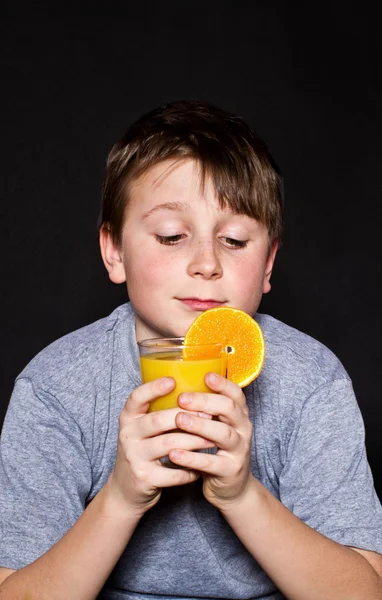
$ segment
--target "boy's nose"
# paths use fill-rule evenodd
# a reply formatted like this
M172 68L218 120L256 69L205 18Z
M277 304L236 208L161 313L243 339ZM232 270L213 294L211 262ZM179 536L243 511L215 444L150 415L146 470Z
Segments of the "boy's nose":
M188 267L188 274L192 276L200 276L207 279L219 279L222 275L222 266L216 249L213 243L205 243L199 242L194 249L193 249Z

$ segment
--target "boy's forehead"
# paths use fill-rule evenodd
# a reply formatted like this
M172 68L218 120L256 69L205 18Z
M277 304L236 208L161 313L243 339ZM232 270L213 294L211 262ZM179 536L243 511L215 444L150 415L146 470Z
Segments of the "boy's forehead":
M188 158L178 157L159 162L150 167L142 174L131 183L131 193L136 189L140 189L145 188L154 191L165 185L177 185L185 187L196 182L201 182L201 168L195 160Z
M248 224L255 223L257 227L266 228L262 223L243 210L240 210L228 200L221 202L212 178L207 169L205 171L200 162L189 157L174 157L154 164L129 184L128 195L125 211L124 221L131 216L143 220L154 214L160 214L164 211L187 213L197 202L202 201L207 203L213 211L225 218L239 218L241 223L248 220Z
M151 167L143 174L130 184L128 191L128 199L126 209L127 215L131 206L147 208L156 204L172 202L185 205L197 198L212 202L213 204L217 203L221 212L228 213L232 212L228 205L224 206L220 203L212 179L208 174L202 174L202 169L196 160L181 157L160 162Z

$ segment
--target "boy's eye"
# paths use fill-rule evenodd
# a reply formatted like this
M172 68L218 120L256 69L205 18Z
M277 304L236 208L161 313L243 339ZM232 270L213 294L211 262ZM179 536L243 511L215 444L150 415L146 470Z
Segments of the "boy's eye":
M165 236L157 235L155 236L158 242L165 245L173 245L180 241L183 237L183 234L178 234L176 235L169 236Z
M248 242L249 241L243 240L238 240L233 238L225 237L226 238L222 238L225 240L226 244L233 248L243 248L247 246Z

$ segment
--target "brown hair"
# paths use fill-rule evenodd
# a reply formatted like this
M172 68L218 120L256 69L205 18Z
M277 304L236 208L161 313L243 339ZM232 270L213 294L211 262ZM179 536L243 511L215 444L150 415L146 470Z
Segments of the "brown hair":
M265 144L247 125L241 118L209 104L196 101L178 101L150 112L141 117L113 147L108 156L102 192L102 209L100 227L108 227L115 243L120 245L126 206L129 200L129 184L159 162L173 158L190 158L198 162L202 172L202 185L206 176L210 176L221 207L229 206L233 212L255 218L267 227L271 244L275 241L281 241L283 225L283 206L280 173Z

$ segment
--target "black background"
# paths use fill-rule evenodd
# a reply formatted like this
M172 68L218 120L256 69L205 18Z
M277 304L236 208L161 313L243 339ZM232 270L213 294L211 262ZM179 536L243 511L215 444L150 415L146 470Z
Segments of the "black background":
M110 283L99 256L96 226L104 161L111 146L137 116L161 104L178 99L199 99L213 102L244 117L267 142L285 177L286 217L285 244L278 254L270 294L265 297L261 309L321 340L339 356L352 378L366 426L368 454L378 493L382 498L382 467L380 459L381 385L381 293L379 283L381 268L381 83L378 20L368 3L216 2L163 2L126 2L124 16L11 16L11 4L6 4L0 24L1 104L1 187L0 191L1 255L1 402L0 417L2 421L16 375L37 352L56 338L105 315L126 299L126 289Z

